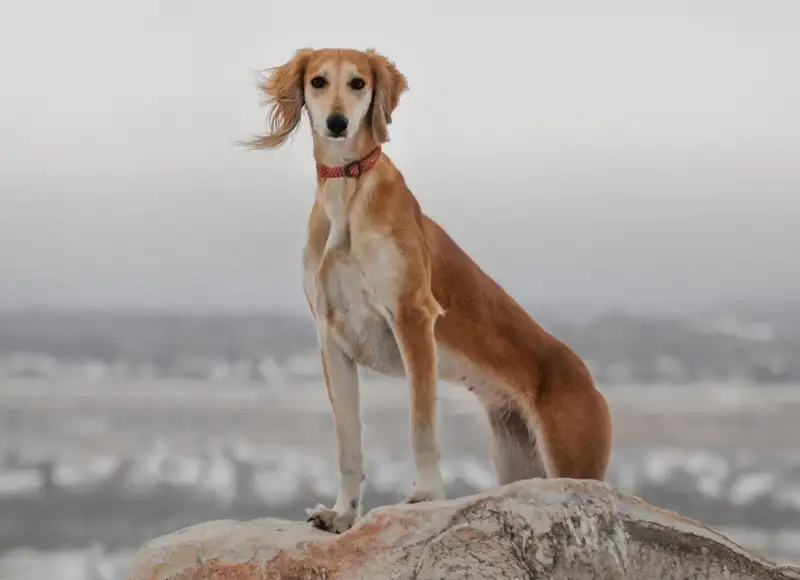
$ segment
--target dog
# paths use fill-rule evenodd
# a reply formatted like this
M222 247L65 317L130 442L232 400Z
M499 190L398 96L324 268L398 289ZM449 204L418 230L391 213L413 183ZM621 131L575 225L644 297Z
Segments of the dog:
M406 78L390 60L371 49L299 49L289 61L270 70L259 86L268 107L268 132L245 143L255 149L277 149L298 128L305 107L311 124L317 175L316 197L308 219L307 242L302 255L304 292L315 323L326 388L332 409L338 452L339 477L337 497L332 509L321 505L306 511L314 527L339 534L348 530L361 515L362 486L364 479L358 367L363 365L390 377L406 377L410 390L411 443L415 475L409 503L444 499L437 420L437 380L461 384L475 393L486 410L493 437L492 457L499 485L539 476L603 480L611 454L611 420L606 400L596 388L587 366L571 348L543 329L504 289L484 272L437 223L424 214L401 173L381 148L389 139L391 116L408 87Z

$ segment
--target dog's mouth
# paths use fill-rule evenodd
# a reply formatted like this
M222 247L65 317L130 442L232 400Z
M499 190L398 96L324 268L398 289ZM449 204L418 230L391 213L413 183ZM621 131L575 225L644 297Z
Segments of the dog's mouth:
M340 141L345 140L347 136L346 132L340 133L336 133L328 132L327 138L330 140L335 141Z

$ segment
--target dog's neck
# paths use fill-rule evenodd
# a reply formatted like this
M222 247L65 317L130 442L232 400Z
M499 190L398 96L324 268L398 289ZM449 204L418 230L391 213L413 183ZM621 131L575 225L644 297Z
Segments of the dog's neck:
M335 141L330 139L323 138L315 134L313 136L315 161L320 164L332 167L342 166L363 159L371 153L378 144L367 131L361 130L354 137Z
M325 247L327 251L335 247L341 247L347 244L349 233L349 209L355 196L364 183L359 179L328 179L318 172L320 164L332 168L342 167L365 158L376 149L377 143L364 131L360 131L353 138L336 141L322 138L314 134L314 157L318 167L317 190L317 201L324 210L330 224L330 231Z

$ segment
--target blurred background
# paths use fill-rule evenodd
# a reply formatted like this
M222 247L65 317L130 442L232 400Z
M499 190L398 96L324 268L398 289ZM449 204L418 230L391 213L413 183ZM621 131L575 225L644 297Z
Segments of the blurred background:
M376 47L406 74L410 86L394 116L388 151L424 208L541 323L571 345L588 363L611 405L616 431L610 481L622 489L710 524L747 548L781 562L800 564L800 78L796 73L800 4L792 0L643 3L630 0L511 3L318 1L296 5L265 0L9 1L0 6L0 575L3 579L114 580L124 577L131 551L154 536L212 518L304 517L303 509L334 497L336 472L331 419L301 284L300 257L315 181L307 121L289 146L274 152L247 152L234 144L266 126L255 85L259 71L286 62L298 47ZM406 386L363 373L368 507L399 500L411 490ZM493 486L484 419L469 395L442 384L443 469L451 497Z

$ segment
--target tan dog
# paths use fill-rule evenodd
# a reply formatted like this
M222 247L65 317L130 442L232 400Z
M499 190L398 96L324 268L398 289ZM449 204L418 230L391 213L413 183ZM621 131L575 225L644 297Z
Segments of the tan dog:
M357 365L364 365L389 376L407 377L411 393L411 440L416 474L410 503L444 498L436 417L437 379L461 384L475 392L485 406L494 438L493 459L500 484L536 477L561 477L603 480L611 451L611 423L607 405L581 359L567 346L545 331L433 221L423 213L400 172L380 148L388 140L387 127L401 95L407 88L406 79L388 59L370 50L302 49L288 62L274 69L261 87L270 106L269 133L249 143L255 148L273 148L282 144L298 125L305 105L311 121L318 180L303 257L305 293L317 328L326 385L332 407L338 446L340 477L337 499L332 509L320 506L308 513L317 528L340 533L350 528L361 512L361 488L364 477Z

